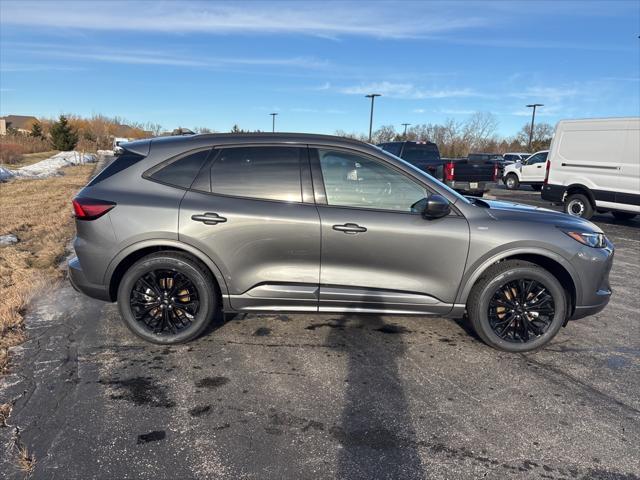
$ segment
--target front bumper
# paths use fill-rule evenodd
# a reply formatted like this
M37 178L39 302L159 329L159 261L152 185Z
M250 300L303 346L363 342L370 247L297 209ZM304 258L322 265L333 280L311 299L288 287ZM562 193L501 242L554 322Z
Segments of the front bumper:
M104 285L95 284L88 281L84 273L77 257L74 257L68 261L68 275L71 284L76 291L83 293L93 298L105 301L112 301L110 297L108 288Z
M609 280L609 275L613 264L614 254L614 247L612 243L607 240L607 247L595 249L587 246L583 247L579 253L574 256L572 263L577 268L579 276L578 287L580 290L579 300L570 319L577 319L596 314L603 310L609 302L612 292Z

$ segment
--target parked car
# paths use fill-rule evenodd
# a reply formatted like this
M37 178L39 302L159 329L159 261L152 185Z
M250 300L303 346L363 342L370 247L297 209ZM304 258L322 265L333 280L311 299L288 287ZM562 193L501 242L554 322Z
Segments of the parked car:
M549 156L542 194L543 199L556 203L564 204L565 213L589 219L596 212L611 212L616 219L627 220L634 218L640 211L640 117L616 118L560 121L557 125Z
M534 190L541 191L545 176L545 165L549 151L544 150L534 153L525 160L509 165L505 167L502 179L507 189L512 190L518 189L520 185L530 185Z
M530 153L516 152L518 153L510 152L503 154L503 156L505 164L505 166L509 164L510 164L525 160L527 158L531 155Z
M69 261L69 279L78 290L98 299L117 301L124 322L135 334L152 343L169 344L184 342L201 335L218 312L254 312L410 314L461 317L466 312L474 329L488 345L511 352L529 351L547 344L568 320L596 313L604 308L611 294L607 276L613 262L613 246L597 226L583 219L535 207L464 197L414 166L369 144L339 137L303 134L209 134L148 139L125 144L125 152L84 187L73 201L77 233L74 244L77 257Z
M493 157L482 154L471 154L469 158L441 159L436 144L429 142L390 142L378 145L379 147L419 168L459 192L472 195L482 196L496 180L498 172L496 161Z

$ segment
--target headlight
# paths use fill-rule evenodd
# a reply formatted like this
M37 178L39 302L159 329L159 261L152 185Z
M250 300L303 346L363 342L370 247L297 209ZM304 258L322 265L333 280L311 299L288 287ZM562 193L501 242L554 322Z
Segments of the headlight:
M605 235L601 233L581 232L565 231L565 233L575 240L583 244L593 248L604 248L606 245L606 239Z

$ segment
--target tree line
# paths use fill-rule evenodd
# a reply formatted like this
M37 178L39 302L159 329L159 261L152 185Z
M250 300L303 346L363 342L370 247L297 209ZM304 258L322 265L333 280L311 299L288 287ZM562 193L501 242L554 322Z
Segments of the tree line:
M464 121L458 121L450 119L441 124L433 123L414 125L407 129L406 133L397 131L393 125L383 125L372 133L372 143L377 144L395 141L429 141L437 144L442 157L464 157L471 153L479 153L532 152L549 148L554 131L553 127L546 123L537 123L534 127L532 138L531 147L528 146L529 141L530 123L525 124L517 134L508 138L501 138L497 132L498 122L495 116L489 113L477 112ZM367 142L367 135L339 130L334 133L339 136L358 139Z

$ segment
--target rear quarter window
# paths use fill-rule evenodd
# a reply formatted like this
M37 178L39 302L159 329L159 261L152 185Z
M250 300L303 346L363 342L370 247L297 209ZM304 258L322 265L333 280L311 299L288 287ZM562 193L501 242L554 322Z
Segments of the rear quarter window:
M113 161L90 181L87 186L93 186L126 169L130 167L146 157L135 153L125 152L119 156Z
M189 189L207 158L210 152L210 148L190 153L184 154L174 159L170 160L168 164L163 163L153 169L148 177L156 181L173 186L185 189Z

